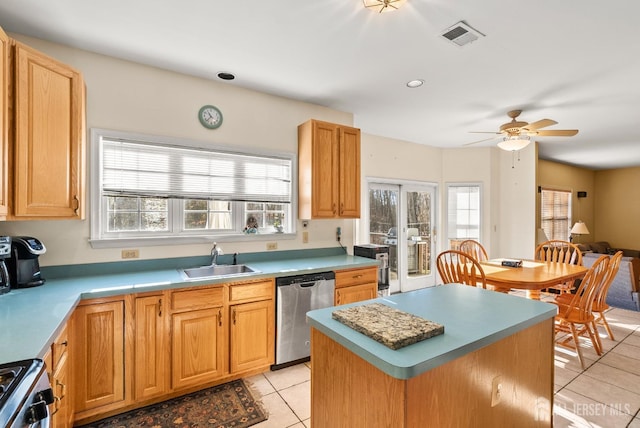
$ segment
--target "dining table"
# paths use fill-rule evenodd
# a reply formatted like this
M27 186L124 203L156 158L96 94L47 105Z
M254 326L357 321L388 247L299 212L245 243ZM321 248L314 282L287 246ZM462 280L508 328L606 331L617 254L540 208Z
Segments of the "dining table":
M516 260L522 264L517 267L503 266L503 260L513 262L513 259L491 259L480 263L484 271L487 284L493 286L495 291L508 292L512 289L525 290L528 298L540 300L540 290L556 285L574 281L583 277L589 269L584 266L563 263L532 260Z

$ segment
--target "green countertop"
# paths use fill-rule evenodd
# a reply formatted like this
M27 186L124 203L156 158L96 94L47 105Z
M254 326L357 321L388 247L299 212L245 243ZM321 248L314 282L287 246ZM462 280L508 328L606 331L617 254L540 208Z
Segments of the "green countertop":
M186 281L178 271L177 266L186 268L207 264L208 258L202 257L131 262L88 265L60 266L42 269L43 276L47 281L43 286L25 289L14 289L0 297L0 364L25 359L43 356L80 300L150 291L199 286L245 279L277 277L378 265L376 260L347 255L340 251L305 251L270 253L258 256L243 255L239 257L239 263L245 263L260 272L247 275L195 281Z
M444 285L341 306L343 308L375 302L382 303L397 309L444 325L445 333L397 350L393 350L333 319L332 314L334 307L311 311L307 315L310 325L384 372L389 375L399 379L409 379L438 366L493 343L556 315L557 307L551 304L473 287L458 285Z

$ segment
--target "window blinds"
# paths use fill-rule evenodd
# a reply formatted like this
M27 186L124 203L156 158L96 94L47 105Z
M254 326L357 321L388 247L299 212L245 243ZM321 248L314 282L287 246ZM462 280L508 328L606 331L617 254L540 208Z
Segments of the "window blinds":
M448 188L448 225L447 230L449 239L461 239L468 238L479 239L480 205L480 190L479 186L462 186L450 185Z
M570 222L570 212L571 192L554 190L543 189L541 193L541 227L545 232L549 239L568 240L569 236Z
M136 196L169 198L281 203L291 203L291 160L283 157L255 155L147 143L101 137L103 166L102 187L103 195L118 196Z

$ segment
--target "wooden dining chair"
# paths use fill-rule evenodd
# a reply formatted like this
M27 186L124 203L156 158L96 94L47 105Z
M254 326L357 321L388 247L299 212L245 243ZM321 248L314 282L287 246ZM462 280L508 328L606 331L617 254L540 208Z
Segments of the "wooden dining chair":
M555 319L556 344L576 351L583 370L585 367L579 337L583 336L589 339L598 355L602 355L602 346L596 331L595 318L592 311L594 298L600 287L604 286L609 259L606 254L597 259L585 275L576 293L572 295L569 305L556 302L559 309Z
M463 240L459 246L459 250L466 253L470 255L478 261L480 262L488 260L488 256L486 251L480 242L473 240Z
M582 253L576 245L568 241L556 240L548 240L538 245L535 250L534 257L535 260L561 263L577 265L582 265ZM547 288L557 290L561 293L569 293L574 290L575 286L574 281L572 282L554 285Z
M606 319L605 312L609 309L609 305L606 302L608 291L618 272L623 255L623 251L619 251L610 258L606 273L602 285L594 297L592 309L595 319L595 325L602 325L605 329L610 339L615 340L613 333ZM570 294L561 294L555 298L557 303L568 305L573 296Z
M455 283L478 287L487 288L484 270L477 260L468 254L458 250L447 250L438 255L436 261L437 270L444 284L451 284Z

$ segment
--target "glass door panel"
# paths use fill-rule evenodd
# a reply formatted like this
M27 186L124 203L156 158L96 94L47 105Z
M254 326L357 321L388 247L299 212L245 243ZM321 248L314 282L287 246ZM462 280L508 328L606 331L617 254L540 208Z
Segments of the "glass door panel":
M397 243L398 239L399 199L400 188L396 185L375 184L371 183L369 187L369 240L370 244L389 245L389 263L390 271L389 276L390 292L396 292L400 290L398 279L398 258Z
M432 239L434 188L429 186L404 186L402 192L404 203L405 237L404 242L406 261L406 277L401 282L401 291L409 291L434 285L432 251L434 244Z

